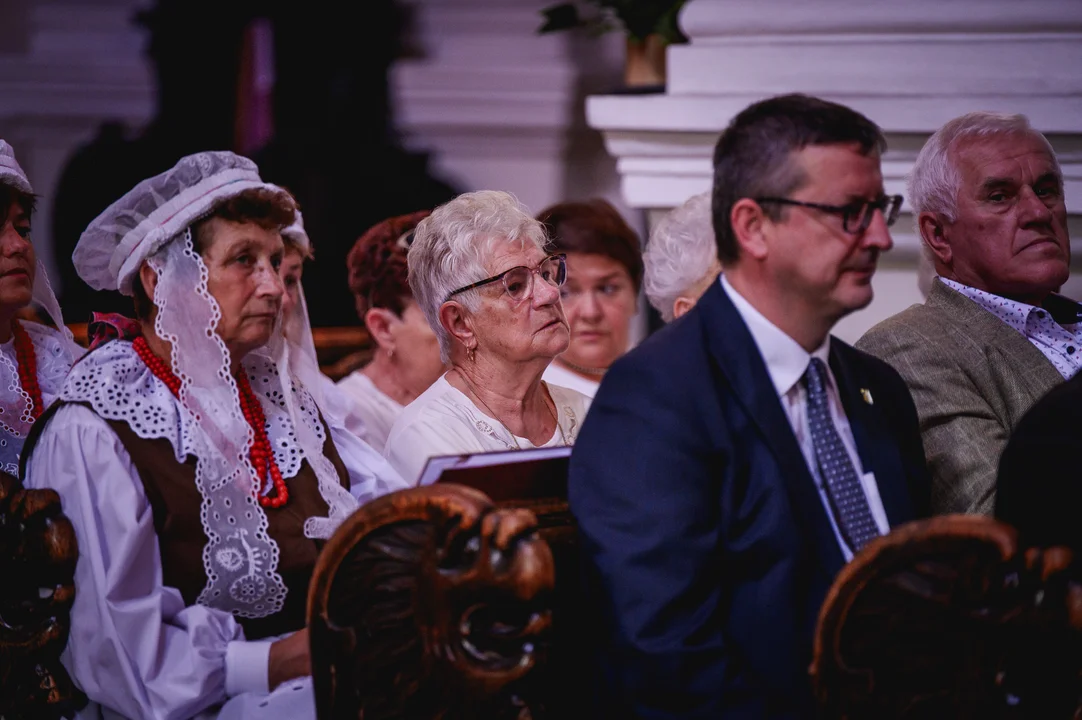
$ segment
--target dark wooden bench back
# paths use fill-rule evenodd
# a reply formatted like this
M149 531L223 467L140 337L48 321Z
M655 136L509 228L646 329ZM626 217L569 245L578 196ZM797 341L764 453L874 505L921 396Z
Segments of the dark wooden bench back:
M74 685L60 661L70 630L70 610L75 597L74 576L78 551L73 526L62 513L59 496L53 490L25 490L13 476L0 473L0 716L8 720L27 718L50 720L71 716L86 704L86 698Z
M550 606L555 582L555 565L548 544L538 535L536 518L529 510L497 508L482 492L452 483L391 493L362 507L340 527L323 550L313 577L308 608L314 684L318 717L373 720L441 718L526 720L545 714L535 675L548 650L552 618Z
M1082 717L1082 585L1068 549L1020 550L1013 528L984 517L958 515L912 523L869 545L839 574L821 610L811 673L824 718L852 720L993 720L1012 718L1060 720Z

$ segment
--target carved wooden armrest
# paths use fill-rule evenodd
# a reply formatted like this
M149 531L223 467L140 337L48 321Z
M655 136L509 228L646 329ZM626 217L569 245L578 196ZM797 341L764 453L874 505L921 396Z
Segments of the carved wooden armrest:
M74 575L78 552L73 527L62 513L60 497L53 490L26 490L10 475L0 473L0 645L0 716L8 720L15 718L51 718L70 717L87 703L85 696L75 687L59 659L67 643L71 608L75 596Z
M545 655L551 618L549 605L556 570L548 544L538 536L536 517L525 509L497 508L482 492L454 484L440 484L392 493L365 505L347 519L323 549L310 586L308 612L313 680L319 717L382 720L393 718L513 718L532 719L531 678Z
M1040 718L1047 720L1082 718L1082 585L1070 551L1062 548L1020 551L1014 529L987 517L957 515L910 523L871 543L840 573L827 596L820 615L811 670L815 692L824 717L851 720Z

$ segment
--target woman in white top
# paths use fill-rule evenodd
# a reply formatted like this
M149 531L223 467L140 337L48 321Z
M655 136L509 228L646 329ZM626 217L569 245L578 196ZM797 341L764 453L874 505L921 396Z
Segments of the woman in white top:
M384 454L407 481L418 479L429 457L573 444L590 401L581 393L542 382L542 374L555 357L567 349L570 333L561 304L560 289L566 278L565 257L549 254L545 230L512 195L503 192L485 191L463 194L440 207L418 225L408 254L410 287L438 339L442 357L452 368L404 410L392 429Z
M178 718L255 715L271 690L269 707L281 708L275 697L306 698L312 716L311 694L291 689L309 671L305 609L308 585L322 542L360 503L405 485L379 454L329 420L309 391L308 367L293 363L278 328L283 287L278 272L283 253L282 230L292 222L296 204L288 193L261 180L254 163L226 151L185 156L170 170L145 180L105 210L83 233L72 257L77 272L92 287L132 294L143 333L102 343L73 367L54 406L41 418L24 454L26 486L56 489L74 528L79 548L69 642L62 661L91 702L79 717Z
M630 324L635 314L643 269L639 237L614 207L605 200L596 199L585 202L566 202L548 208L538 215L552 241L555 251L566 253L568 279L562 289L563 305L571 330L569 347L547 369L544 379L553 384L573 388L593 398L607 368L629 349Z
M351 412L363 420L365 427L363 438L372 446L383 450L392 427L404 408L435 382L445 370L435 335L413 297L407 278L407 239L428 210L383 220L358 238L347 259L350 289L354 296L357 313L367 329L376 349L369 364L339 380L338 388L351 406Z
M31 240L31 222L35 204L33 190L10 145L0 139L0 470L17 477L20 457L24 443L33 423L53 401L74 361L83 352L63 323L57 302ZM55 325L55 329L39 323L17 318L34 302L44 308Z
M645 268L644 290L650 303L655 307L665 322L670 322L688 312L716 279L721 271L712 224L711 205L711 193L707 191L694 196L662 218L652 231L643 256Z

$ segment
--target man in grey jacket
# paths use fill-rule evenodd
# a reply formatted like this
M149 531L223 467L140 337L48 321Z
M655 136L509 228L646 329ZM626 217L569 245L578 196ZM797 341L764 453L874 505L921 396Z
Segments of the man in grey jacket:
M921 150L907 184L922 243L934 262L936 274L925 304L913 306L869 330L855 346L890 363L906 380L917 407L925 450L933 480L932 511L993 513L998 460L1010 433L1023 414L1037 399L1082 367L1082 306L1054 293L1068 279L1070 254L1062 172L1049 142L1022 117L977 111L954 119L937 131Z

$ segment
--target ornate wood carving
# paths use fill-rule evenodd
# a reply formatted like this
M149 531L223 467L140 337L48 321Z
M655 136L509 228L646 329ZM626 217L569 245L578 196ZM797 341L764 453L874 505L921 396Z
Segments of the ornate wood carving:
M53 490L25 490L14 477L0 473L0 653L0 717L10 720L17 718L52 719L71 716L87 703L85 696L75 687L59 659L68 639L71 607L75 597L74 574L78 552L73 526L62 513L60 497Z
M826 599L819 620L811 674L823 717L850 720L991 720L1011 718L1082 718L1082 585L1068 549L1020 551L1013 528L979 516L948 516L905 525L867 547L840 573Z
M496 508L482 492L454 484L441 484L389 494L368 504L348 519L324 547L309 592L309 626L317 710L320 718L404 719L409 718L538 720L545 711L533 678L546 653L552 616L548 604L556 581L553 557L547 543L538 536L536 516L524 509Z

